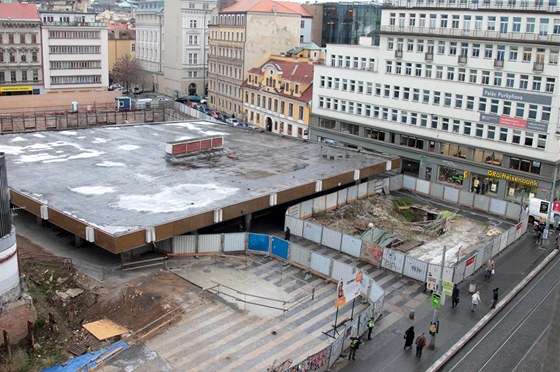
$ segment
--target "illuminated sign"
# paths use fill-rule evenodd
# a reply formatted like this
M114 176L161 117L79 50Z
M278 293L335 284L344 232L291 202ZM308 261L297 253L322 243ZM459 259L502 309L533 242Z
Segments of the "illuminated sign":
M497 172L492 170L488 170L488 176L496 178L502 179L513 182L516 182L532 186L538 186L538 181L510 175L506 173L502 172Z
M7 86L3 87L0 87L0 93L3 92L11 92L28 91L32 91L32 86Z

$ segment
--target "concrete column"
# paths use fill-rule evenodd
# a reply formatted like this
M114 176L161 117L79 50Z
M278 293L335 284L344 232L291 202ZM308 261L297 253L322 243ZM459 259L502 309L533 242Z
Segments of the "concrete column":
M37 215L36 220L37 225L44 226L44 221L39 215L38 217Z
M245 231L250 231L251 229L252 214L250 213L245 215L244 216L244 223Z
M76 248L79 248L83 246L83 240L80 236L76 235L74 235L74 239L75 243L74 243Z
M121 262L122 264L127 263L132 261L132 251L126 251L128 252L123 252L120 254L121 258Z

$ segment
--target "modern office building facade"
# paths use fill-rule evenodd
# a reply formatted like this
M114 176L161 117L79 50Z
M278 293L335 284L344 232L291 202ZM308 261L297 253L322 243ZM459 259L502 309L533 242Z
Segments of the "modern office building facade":
M108 70L108 31L105 23L95 22L95 13L67 12L41 11L40 14L42 22L42 49L44 68L44 87L46 92L71 91L92 91L107 90L109 83Z
M0 3L0 96L13 95L40 94L43 89L43 74L41 48L41 22L36 6L32 4Z
M328 44L358 44L359 38L364 36L369 37L374 37L374 44L376 41L375 34L378 30L381 22L381 4L376 2L329 2L322 4L323 11L322 18L322 31L321 46L325 46Z
M341 145L374 152L379 151L400 155L403 159L403 172L424 179L499 198L522 201L535 196L547 199L555 198L557 193L551 192L558 177L559 147L558 108L558 60L560 45L560 17L555 1L525 2L490 1L435 2L393 1L383 7L379 46L372 46L372 38L362 38L359 46L328 44L325 65L315 69L311 139L336 141Z
M255 66L261 65L273 54L277 54L298 46L301 40L311 39L311 33L312 27L308 23L312 16L298 3L274 1L246 1L242 0L220 11L216 10L212 15L209 27L210 34L208 64L208 87L209 105L214 108L229 115L244 119L243 96L241 90L241 86L246 79L248 70Z
M208 82L207 67L208 51L209 47L208 38L208 24L210 20L210 13L216 6L216 0L181 1L167 1L165 5L164 15L165 21L164 34L170 36L165 39L166 47L164 53L163 74L157 92L176 97L188 95L197 95L202 96L206 95Z

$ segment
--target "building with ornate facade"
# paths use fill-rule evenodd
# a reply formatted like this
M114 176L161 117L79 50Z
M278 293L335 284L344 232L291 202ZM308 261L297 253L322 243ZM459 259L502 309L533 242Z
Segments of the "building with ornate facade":
M43 88L43 72L41 50L41 21L36 6L32 4L0 3L0 96L9 95L40 94Z
M396 154L403 158L403 172L433 182L498 198L521 201L535 197L547 199L555 198L560 151L559 140L558 62L560 49L560 19L556 0L535 2L463 1L451 4L432 1L417 2L394 0L383 5L379 46L373 45L372 38L362 38L359 45L327 45L325 65L316 67L313 94L313 112L310 140L334 140L340 145L367 151Z
M278 56L273 56L261 66L255 67L248 71L248 78L243 85L242 92L244 99L245 118L249 124L263 127L266 131L307 140L311 105L314 65L323 62L323 54L321 49L314 44L304 44Z
M279 54L294 47L299 46L300 42L307 42L311 40L312 20L311 16L299 3L274 1L260 1L242 0L224 9L214 11L209 28L210 33L208 62L209 98L209 105L217 110L242 119L245 113L241 86L248 76L248 70L255 66L260 66L274 54Z
M158 91L159 85L159 80L163 75L164 51L165 47L164 40L164 0L148 0L143 2L134 10L134 14L136 35L136 58L143 67L146 74L146 82L143 88L146 90Z
M108 32L105 23L95 21L95 13L40 11L42 23L41 33L42 37L42 51L44 67L44 87L46 92L65 91L93 91L106 90L109 84L108 49Z
M184 0L180 1L166 1L164 13L165 17L165 30L164 34L169 36L165 39L166 48L164 52L163 75L160 79L158 92L175 97L189 95L197 95L202 96L206 95L208 82L207 67L208 51L209 47L208 38L208 24L210 20L210 13L216 6L216 0L205 0L189 1Z

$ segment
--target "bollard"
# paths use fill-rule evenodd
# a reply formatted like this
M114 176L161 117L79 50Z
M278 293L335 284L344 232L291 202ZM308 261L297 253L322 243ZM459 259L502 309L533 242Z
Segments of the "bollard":
M409 318L410 320L414 320L415 314L414 310L410 310L409 313Z

